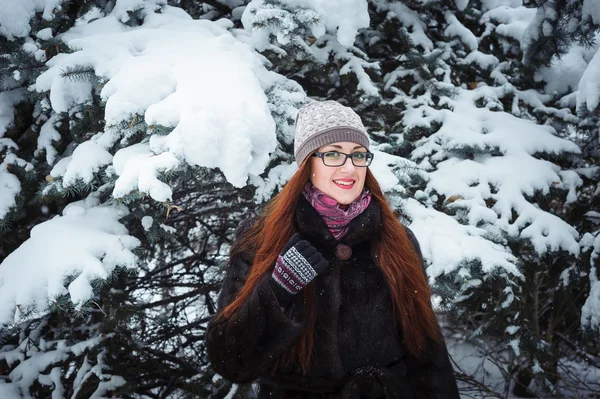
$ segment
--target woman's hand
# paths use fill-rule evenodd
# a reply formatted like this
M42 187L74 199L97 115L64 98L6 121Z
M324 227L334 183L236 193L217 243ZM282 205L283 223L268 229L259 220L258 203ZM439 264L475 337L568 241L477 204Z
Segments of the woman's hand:
M319 274L328 268L329 263L325 260L320 252L311 244L307 241L300 238L299 234L295 233L284 247L277 261L271 277L271 285L283 306L290 302L297 293L299 292Z

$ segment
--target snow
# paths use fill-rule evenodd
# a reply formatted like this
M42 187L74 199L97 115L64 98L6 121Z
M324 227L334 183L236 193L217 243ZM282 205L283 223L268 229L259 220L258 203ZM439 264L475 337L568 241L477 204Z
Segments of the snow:
M56 178L64 176L66 172L68 166L72 158L72 156L67 156L58 161L54 166L51 171L50 174L53 178Z
M9 150L9 151L18 149L18 147L15 142L11 139L7 138L0 138L0 151Z
M487 394L473 391L473 386L459 379L457 382L463 398L485 398L500 397L508 399L520 399L513 395L512 390L514 377L509 366L511 355L508 351L519 353L520 340L511 340L508 347L501 347L493 342L485 342L478 340L469 339L469 331L462 330L460 333L451 331L445 334L449 352L455 368L459 373L463 373L473 378L486 388L495 393ZM564 397L575 398L589 397L591 392L600 380L600 370L579 357L571 359L565 357L558 359L558 378L557 387L561 389ZM543 394L539 397L548 397ZM503 351L499 349L507 348Z
M50 99L52 107L57 113L67 112L75 105L91 101L92 97L92 85L89 81L78 79L74 80L60 76L64 71L68 70L70 66L88 65L89 61L82 53L77 52L73 54L58 54L45 64L51 68L37 77L35 88L39 91L50 91ZM72 62L68 65L67 60Z
M568 191L566 202L567 204L575 202L578 198L577 193L577 188L583 185L583 180L579 176L578 172L571 170L566 170L564 171L559 171L559 175L561 179L562 183L561 188L566 188Z
M122 122L129 123L142 116L147 124L174 128L167 136L151 136L141 160L139 150L133 160L119 151L113 160L121 165L115 168L119 176L114 194L117 198L137 189L149 193L157 202L170 199L171 189L155 177L162 170L168 170L184 162L190 165L220 168L230 183L238 187L245 186L249 174L261 174L276 144L275 125L268 107L265 91L283 77L265 69L266 61L249 46L236 39L224 26L232 25L193 19L168 6L162 14L148 14L141 28L125 29L114 14L74 28L62 36L65 43L79 50L71 54L59 54L48 62L49 69L37 78L35 89L41 92L49 90L53 109L57 112L68 111L73 105L89 101L92 85L88 82L73 82L60 77L60 72L76 65L88 65L105 81L100 95L106 101L105 116L108 128L96 141L107 150L119 139L109 127ZM101 158L91 157L89 165L78 164L77 169L85 169L84 178L88 178L90 171L94 172L109 159L104 153Z
M150 216L145 216L141 219L141 223L145 231L149 231L153 224L153 218Z
M29 20L33 17L35 10L34 3L29 0L22 0L20 4L13 0L0 0L0 34L11 40L15 37L24 37L29 34L30 30Z
M332 56L338 63L343 64L340 70L340 75L344 75L352 72L358 80L357 89L369 96L380 97L379 90L370 77L366 72L366 69L370 69L379 70L379 63L366 61L362 55L361 50L355 47L348 49L341 45L329 34L325 34L309 48L311 55L320 63L325 65L329 62Z
M354 42L359 29L369 26L369 17L367 0L340 0L336 1L324 0L294 0L289 3L295 3L296 7L306 5L315 10L323 16L323 22L326 28L330 31L334 31L337 29L336 35L339 43L347 47L351 46Z
M0 34L11 40L17 37L25 37L29 35L31 28L29 22L36 12L42 12L42 18L50 22L54 17L54 10L60 7L64 0L0 0Z
M478 40L476 36L460 22L452 12L448 11L445 14L445 19L448 25L444 31L444 35L448 37L455 37L459 38L461 42L465 44L470 50L477 50L478 46Z
M520 42L524 36L525 31L534 17L536 12L536 8L529 8L520 5L520 2L514 2L513 6L497 6L484 13L481 18L483 23L494 21L498 22L498 25L494 28L496 32L501 35L510 37Z
M225 399L232 399L236 396L233 396L237 393L239 386L238 384L232 384L232 385L229 392L228 393L224 398Z
M504 156L483 158L478 162L453 158L439 163L436 170L430 174L431 180L428 187L449 198L460 194L461 199L454 202L456 206L468 206L468 222L473 225L483 222L492 223L506 231L511 235L524 238L530 238L536 250L542 255L549 249L553 250L564 249L576 255L580 252L576 243L577 231L558 217L541 210L526 200L522 194L534 194L532 189L547 190L556 181L560 181L560 177L553 171L551 163L529 157ZM485 205L488 198L496 201L491 210ZM513 208L519 215L516 220L511 221ZM489 187L496 187L498 193L492 194ZM525 169L530 173L522 173ZM492 212L497 213L496 218Z
M39 39L44 40L48 40L52 38L53 37L52 30L51 28L44 28L36 33L36 35Z
M7 169L8 163L4 160L0 165L0 221L4 218L11 208L16 205L16 196L20 193L21 185L17 177L10 173Z
M120 198L128 194L136 188L142 192L150 194L153 199L162 202L169 200L172 194L172 190L166 183L162 182L158 179L158 170L168 171L179 165L179 161L171 153L167 152L157 155L150 151L149 144L136 144L120 150L115 155L113 161L115 172L120 176L115 183L113 191L113 197Z
M374 149L369 150L374 153L374 157L372 163L369 167L369 169L377 180L383 192L391 190L397 186L400 181L392 171L392 169L395 165L398 166L401 159L402 158Z
M276 189L279 191L289 180L297 170L297 165L295 161L291 163L283 163L272 168L270 170L266 179L262 179L252 174L250 183L256 187L255 194L255 199L256 203L263 203L269 200L273 195Z
M23 89L14 89L0 92L0 138L3 137L8 127L11 126L14 120L14 106L23 100L25 93Z
M166 225L162 223L158 226L161 228L167 233L172 234L176 233L177 231L174 227Z
M559 59L553 58L551 67L542 67L534 73L534 78L538 81L544 81L545 85L545 92L549 94L556 93L562 95L573 92L573 90L579 87L583 87L584 91L588 89L587 85L590 84L589 98L593 100L594 92L597 97L600 93L592 91L594 87L598 88L600 85L600 74L593 70L597 68L589 62L597 51L597 47L586 48L577 45L573 45L566 54ZM587 74L588 78L584 81L581 77ZM581 92L577 96L582 97ZM584 93L583 98L586 98Z
M163 5L166 4L166 0L117 0L114 8L112 14L122 23L128 23L131 17L131 13L138 10L143 10L147 12L151 12Z
M585 106L591 113L597 108L600 103L600 51L596 50L595 54L581 77L578 87L577 104L578 108Z
M540 25L544 23L546 18L545 7L542 6L536 9L531 10L536 12L529 24L523 33L521 40L522 47L525 53L529 46L529 44L535 41L539 38L539 31Z
M59 118L59 114L54 114L42 125L38 139L38 145L37 149L46 151L46 160L49 165L53 165L57 154L56 150L52 144L54 141L58 142L61 137L59 132L54 128Z
M479 108L473 103L479 99L501 97L503 89L481 86L473 90L460 90L455 99L447 101L453 110L436 110L430 107L424 108L425 116L419 117L421 110L409 111L404 119L407 127L418 126L423 126L435 120L444 122L443 128L428 141L438 140L443 142L446 149L474 147L483 150L498 148L502 153L507 154L521 155L526 154L532 155L539 152L558 154L565 152L580 153L578 146L572 142L554 136L555 131L551 127L537 124L531 121L518 118L505 112L493 112L486 108ZM413 158L418 157L427 149L418 148L413 154Z
M0 380L0 397L5 398L19 398L20 396L19 388L13 384L7 383L3 380Z
M477 50L474 50L467 55L463 60L459 61L459 63L469 65L477 64L479 66L483 69L488 69L496 67L499 63L499 59L493 55L483 53Z
M14 118L14 106L23 100L24 96L24 89L16 89L0 92L0 221L4 218L9 211L16 203L16 196L21 192L21 186L20 182L16 176L9 172L10 164L16 164L25 167L29 170L33 167L14 155L12 152L18 150L18 147L12 139L3 138L8 128L13 124Z
M176 90L178 83L171 65L159 62L154 56L147 57L139 56L124 62L119 70L104 87L101 94L103 98L107 100L105 117L107 125L114 125L123 120L130 120L136 115L143 115L150 106L164 100ZM145 45L136 43L139 47L138 51L145 51ZM173 110L169 110L171 114L178 115ZM154 82L150 87L145 82Z
M90 183L93 179L94 175L100 170L102 166L108 165L112 160L112 156L107 150L93 138L78 146L70 157L63 176L63 186L66 187L73 185L79 179L85 183ZM57 176L57 173L50 173L54 176Z
M477 99L486 98L494 99L496 95L491 87L481 86L473 90L459 90L455 98L447 100L452 110L437 110L426 106L408 109L404 118L407 128L414 126L426 126L433 121L444 122L438 132L423 140L411 156L415 162L427 157L437 163L436 170L430 173L430 180L427 185L427 191L442 194L447 198L458 198L450 206L466 208L468 224L492 223L513 237L527 238L539 254L562 249L575 255L579 254L576 230L561 219L540 209L528 201L525 196L533 196L537 190L547 194L552 186L575 188L579 184L572 174L558 175L560 168L552 163L532 156L539 152L553 154L572 153L577 154L580 150L574 143L554 136L554 130L548 126L539 125L503 112L493 112L484 107L478 108L474 104ZM481 154L475 154L473 160L451 157L452 151L462 151L466 148L480 149ZM492 199L494 203L490 210L487 202ZM499 151L498 156L490 155L493 150ZM513 221L513 210L517 212L518 217Z
M427 27L420 17L418 12L409 8L401 2L387 2L387 0L371 0L372 4L374 4L378 12L385 10L388 10L388 18L397 18L407 30L406 32L416 46L421 46L426 51L431 51L434 47L433 42L428 37L426 33Z
M346 62L346 63L340 70L340 75L345 75L352 71L355 75L358 80L357 88L361 91L368 95L379 97L379 90L373 83L370 77L366 72L364 67L366 66L370 67L374 69L379 69L378 65L374 63L367 63L357 57L353 57Z
M215 54L207 48L202 57L209 55L214 62L208 63L197 63L177 68L175 73L189 78L186 86L179 87L177 95L170 96L163 101L150 107L146 114L146 123L151 124L168 125L172 114L173 104L178 104L179 114L182 119L170 135L165 137L155 136L151 139L151 146L154 150L167 148L175 154L181 154L188 164L209 167L219 167L231 183L238 187L245 185L248 173L255 174L261 173L269 158L269 153L275 149L275 124L271 116L263 90L251 71L242 59L228 55ZM193 77L199 73L210 78L202 80ZM198 96L197 93L209 92L212 96ZM193 105L188 102L188 98L195 98ZM203 130L202 134L197 133L200 125ZM215 77L222 76L222 80Z
M126 385L126 380L120 376L110 375L110 377L106 376L105 379L100 381L98 387L94 393L89 399L102 399L106 398L106 394L109 392L114 392L116 388Z
M582 21L586 21L590 17L595 25L600 25L600 6L599 8L597 0L584 0L581 11L582 13Z
M10 399L14 398L31 397L30 387L36 380L45 385L54 385L52 398L62 398L63 387L60 378L62 373L60 367L49 367L63 362L73 355L80 355L83 351L95 347L104 340L110 338L114 334L104 334L103 337L90 338L71 346L64 340L51 341L44 344L41 351L30 350L30 340L24 340L17 348L0 353L0 359L5 361L11 366L18 362L15 368L8 374L7 378L11 383L0 382L0 394L7 393L0 397ZM18 394L10 396L12 392L18 392ZM48 374L44 373L49 370Z
M369 26L369 18L367 0L289 0L284 3L287 9L299 9L296 11L301 13L300 9L306 9L311 13L306 20L312 22L318 17L318 21L312 29L313 35L317 38L321 37L327 31L335 34L338 42L343 46L348 47L353 44L359 29ZM241 19L245 29L252 32L255 47L260 51L269 47L269 34L275 34L280 44L287 45L289 38L289 33L298 28L290 17L284 12L265 6L263 0L252 0L245 9ZM254 23L274 16L283 17L283 23L281 28L261 27L256 27ZM317 12L316 18L312 18L312 12Z
M78 18L75 22L75 26L85 25L86 24L93 20L101 18L105 16L104 12L99 8L95 6L92 6L84 15Z
M517 357L518 356L520 355L520 340L518 339L514 339L509 342L509 346Z
M591 267L589 272L590 284L590 291L583 307L582 306L581 322L582 326L594 329L596 332L600 332L600 280L598 277L598 266L600 266L600 234L596 233L595 238L591 233L587 233L582 240L582 244L587 245L592 247L592 252L590 258Z
M403 210L412 217L410 227L419 241L424 258L429 264L427 272L432 284L438 276L455 271L467 260L479 260L482 265L482 270L488 273L497 268L502 268L512 275L522 277L516 265L517 260L507 249L484 238L486 231L474 226L462 225L452 217L424 206L414 199L408 199L403 205Z
M17 323L27 309L33 309L35 314L42 314L48 310L49 302L62 295L68 295L73 303L79 308L92 296L91 281L97 278L106 278L116 266L135 267L136 257L131 251L139 245L139 240L127 234L126 229L118 220L127 214L126 208L98 206L98 200L91 196L84 200L69 204L63 211L62 215L37 225L31 230L30 237L0 264L0 324ZM64 287L64 278L72 274L75 278L68 287Z
M73 383L74 390L73 391L73 397L77 397L78 392L81 387L82 382L84 382L92 366L91 366L87 355L85 355L81 366L78 370Z
M523 0L482 0L481 2L482 6L482 10L489 10L503 6L513 8L518 7L523 5Z
M16 163L22 165L24 162L11 153L1 158L2 162L0 164L0 220L2 220L16 204L16 198L19 194L21 190L21 184L18 178L9 171L10 165ZM12 140L0 138L0 155L5 147L9 151L18 147L16 145Z
M467 6L470 0L454 0L456 6L458 10L463 11Z

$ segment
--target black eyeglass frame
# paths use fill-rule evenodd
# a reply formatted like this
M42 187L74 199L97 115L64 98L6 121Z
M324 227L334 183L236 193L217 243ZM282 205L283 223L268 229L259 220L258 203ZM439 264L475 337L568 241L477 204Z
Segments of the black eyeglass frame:
M324 152L313 152L313 156L320 158L325 166L332 167L339 167L345 165L349 157L352 163L356 167L367 167L371 164L374 157L374 154L368 151L362 152L364 151L348 154L338 151L328 151ZM324 157L326 153L337 153L345 156L344 161L339 165L326 165ZM364 165L358 165L354 162L353 155L357 153L365 154L367 163Z

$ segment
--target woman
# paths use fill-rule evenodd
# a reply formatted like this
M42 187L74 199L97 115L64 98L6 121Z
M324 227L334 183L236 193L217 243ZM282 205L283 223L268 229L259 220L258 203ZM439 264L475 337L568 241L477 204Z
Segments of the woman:
M216 371L227 380L239 383L259 380L260 398L459 398L458 392L446 348L430 304L430 293L417 241L411 231L399 223L368 167L372 161L367 133L358 115L349 108L333 101L311 102L301 109L296 122L295 155L299 169L283 189L266 207L260 216L243 222L238 229L218 302L219 312L209 323L207 334L208 356Z

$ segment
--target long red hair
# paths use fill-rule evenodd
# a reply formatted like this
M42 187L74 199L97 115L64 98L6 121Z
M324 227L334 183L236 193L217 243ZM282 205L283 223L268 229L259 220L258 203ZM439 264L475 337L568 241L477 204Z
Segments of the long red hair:
M375 177L367 170L365 185L380 208L382 227L379 237L374 238L372 245L372 257L385 276L393 304L394 320L399 323L404 345L409 352L419 358L426 350L427 341L439 341L441 338L434 313L431 307L429 286L423 271L418 255L409 240L404 229L388 203ZM218 316L228 318L245 303L264 274L272 272L276 259L287 242L296 231L293 219L295 210L310 173L310 162L305 161L277 196L268 203L257 222L244 233L234 244L230 252L230 257L245 251L251 251L256 254L245 283L232 302L221 311ZM308 372L312 358L314 342L313 329L316 317L316 297L312 282L303 289L307 327L303 333L286 353L274 363L273 372L282 364L300 363L305 374Z

